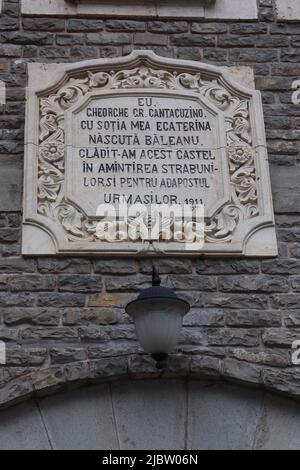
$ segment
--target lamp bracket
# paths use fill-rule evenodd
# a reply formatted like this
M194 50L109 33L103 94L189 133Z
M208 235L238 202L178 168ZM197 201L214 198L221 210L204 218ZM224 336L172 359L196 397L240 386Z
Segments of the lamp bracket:
M159 273L159 269L157 265L155 264L153 264L152 275L152 286L160 286L161 282L160 276Z

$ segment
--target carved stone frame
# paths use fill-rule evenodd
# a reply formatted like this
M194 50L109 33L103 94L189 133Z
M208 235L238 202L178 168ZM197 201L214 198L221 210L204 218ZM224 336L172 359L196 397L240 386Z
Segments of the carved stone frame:
M135 51L128 56L114 59L100 59L73 64L56 64L43 73L42 64L29 64L29 84L27 98L24 192L23 254L94 254L136 255L143 254L176 255L269 256L277 256L277 251L264 126L260 93L236 83L220 68L201 63L162 58L149 51ZM89 220L81 209L71 204L64 198L64 167L65 135L64 124L67 113L87 94L118 90L147 91L183 93L198 97L212 109L216 109L222 114L226 124L226 148L222 149L227 161L231 195L230 201L225 201L205 223L205 245L200 252L188 251L182 242L136 242L122 241L112 243L98 240L95 236L95 221ZM43 81L43 87L38 86Z

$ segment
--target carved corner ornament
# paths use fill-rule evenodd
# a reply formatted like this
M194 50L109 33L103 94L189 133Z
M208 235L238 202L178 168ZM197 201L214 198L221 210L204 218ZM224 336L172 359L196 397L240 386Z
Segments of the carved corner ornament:
M161 255L262 256L277 256L277 248L264 125L260 93L233 81L223 68L191 61L169 59L157 56L151 51L136 51L122 58L92 60L71 64L29 64L29 84L27 94L23 234L22 252L26 255L100 254L123 255ZM188 252L182 242L159 240L154 243L141 240L132 241L121 236L119 240L111 242L100 238L96 228L98 221L80 200L80 195L75 199L68 189L72 184L71 174L73 162L69 150L75 133L71 118L90 101L96 98L115 99L119 96L129 98L133 96L150 96L197 101L216 119L218 149L221 168L219 177L222 195L205 215L205 241L201 250Z

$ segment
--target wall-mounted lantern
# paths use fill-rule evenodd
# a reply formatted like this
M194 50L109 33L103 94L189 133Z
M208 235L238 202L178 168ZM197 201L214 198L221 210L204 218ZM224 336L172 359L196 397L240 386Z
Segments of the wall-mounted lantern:
M137 337L145 352L150 354L157 362L157 367L162 368L161 363L176 347L181 329L183 317L187 314L190 309L189 303L182 299L178 298L176 294L169 288L162 287L157 266L153 266L152 281L152 287L148 288L141 292L137 299L129 303L125 308L126 312L133 318L135 325Z

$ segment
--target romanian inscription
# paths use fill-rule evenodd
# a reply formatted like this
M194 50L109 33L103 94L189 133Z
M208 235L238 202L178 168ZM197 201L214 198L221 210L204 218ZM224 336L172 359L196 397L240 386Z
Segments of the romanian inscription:
M73 116L73 126L76 130L75 141L69 154L69 164L72 181L77 180L76 191L86 199L94 201L95 205L106 203L117 204L122 197L127 204L188 204L193 205L202 204L209 205L219 196L218 185L220 166L217 144L215 117L197 101L172 97L131 95L96 99L92 100L81 110Z

